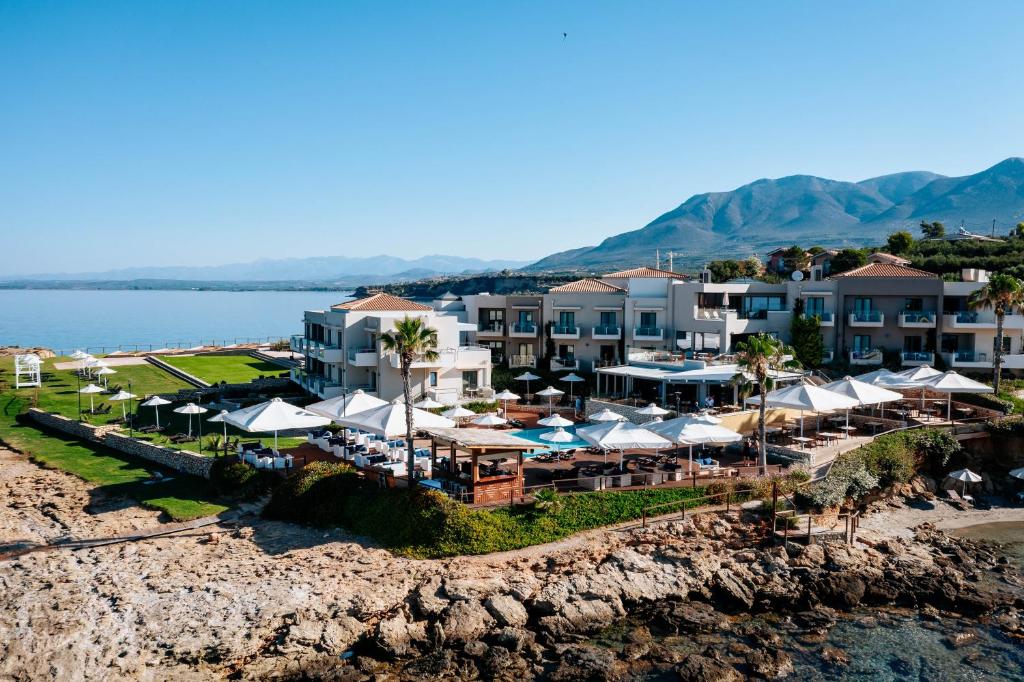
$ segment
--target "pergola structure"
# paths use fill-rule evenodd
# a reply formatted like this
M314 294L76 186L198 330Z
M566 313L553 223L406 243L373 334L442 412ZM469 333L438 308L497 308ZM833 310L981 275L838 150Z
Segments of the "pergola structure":
M14 361L15 379L15 388L32 387L37 387L41 386L41 359L37 354L32 353L28 354L21 354L15 355Z
M542 445L504 432L487 429L431 427L423 429L431 438L431 477L437 483L445 482L446 489L459 495L464 502L475 504L497 503L509 500L524 493L523 461L525 452L546 448ZM444 461L439 464L439 451Z

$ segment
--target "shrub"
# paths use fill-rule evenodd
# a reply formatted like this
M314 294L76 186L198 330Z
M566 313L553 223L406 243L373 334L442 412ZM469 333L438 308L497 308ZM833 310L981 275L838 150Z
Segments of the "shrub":
M957 394L957 400L964 403L1001 412L1004 414L1010 414L1014 412L1020 413L1021 409L1016 409L1015 401L1008 395L997 396L990 394Z
M272 490L281 480L272 472L263 470L259 471L242 462L229 462L222 458L216 460L210 470L210 482L218 494L247 499L252 499L260 496Z
M561 509L562 505L561 497L554 488L546 488L539 491L534 494L534 505L538 510L542 510L551 513L555 513Z

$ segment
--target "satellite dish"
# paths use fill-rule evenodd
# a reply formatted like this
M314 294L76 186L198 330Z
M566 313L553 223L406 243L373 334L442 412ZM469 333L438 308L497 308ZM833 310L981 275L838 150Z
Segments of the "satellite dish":
M798 282L802 281L804 279L804 275L802 271L794 271L791 276L791 280Z

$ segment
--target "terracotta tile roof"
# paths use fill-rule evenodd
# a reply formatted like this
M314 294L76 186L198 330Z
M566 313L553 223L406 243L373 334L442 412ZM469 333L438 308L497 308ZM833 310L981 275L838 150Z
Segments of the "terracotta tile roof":
M644 266L636 268L610 273L603 276L607 278L669 278L686 279L683 275L676 273Z
M593 278L585 278L554 287L548 291L554 293L624 293L624 289Z
M909 265L910 260L891 254L883 252L874 252L868 257L869 262L890 263L901 265Z
M433 311L432 307L411 301L385 293L377 293L365 298L350 301L331 307L335 309L358 311L414 311L418 312L425 311Z
M905 266L891 263L871 263L864 266L833 276L833 278L856 277L903 278L939 278L936 274Z

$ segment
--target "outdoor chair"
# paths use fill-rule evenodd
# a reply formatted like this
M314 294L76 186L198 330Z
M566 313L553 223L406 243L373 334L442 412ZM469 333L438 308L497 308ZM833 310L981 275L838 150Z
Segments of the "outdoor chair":
M962 510L970 509L968 504L954 489L949 489L945 491L946 501L956 508Z

